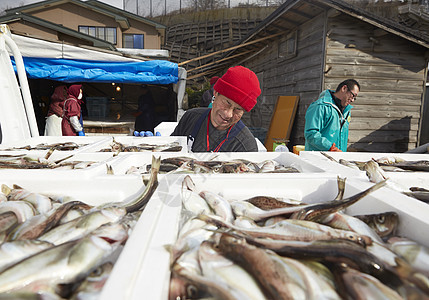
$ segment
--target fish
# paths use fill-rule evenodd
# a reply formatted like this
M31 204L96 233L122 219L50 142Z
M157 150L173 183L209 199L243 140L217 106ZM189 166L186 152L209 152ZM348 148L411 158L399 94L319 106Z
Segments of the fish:
M150 178L148 183L145 187L140 189L136 194L131 196L126 199L121 203L121 207L125 208L127 213L133 212L138 210L145 206L148 202L152 196L156 189L158 185L158 175L160 164L160 157L156 158L152 155L152 165L150 174Z
M46 196L39 193L34 193L27 190L17 185L13 185L13 188L9 188L6 184L2 184L2 191L7 197L8 201L25 201L31 203L38 212L42 214L46 213L52 209L52 203L50 198Z
M89 209L91 206L79 201L73 201L62 204L57 208L51 211L49 215L42 214L36 215L25 222L21 224L12 230L8 235L7 240L11 241L14 240L29 240L36 239L42 235L58 225L61 220L71 209L76 208L80 208Z
M302 203L299 201L294 200L290 200L289 202L285 201L285 199L280 199L272 197L266 196L255 196L253 197L242 201L246 201L259 208L263 210L269 210L273 209L286 207L295 206Z
M182 182L181 196L182 202L183 207L187 210L191 212L195 215L202 213L209 214L213 213L208 203L204 200L196 189L195 185L193 181L189 175L184 178Z
M263 300L265 297L254 278L241 267L229 260L219 253L214 242L207 241L203 241L200 246L198 252L200 264L203 276L211 279L217 282L221 282L223 285L227 286L231 293L236 299Z
M386 212L374 214L360 215L353 216L357 218L364 222L377 233L378 236L385 240L395 235L397 231L399 223L399 217L396 212L390 211L391 212Z
M344 298L356 299L358 300L375 299L398 300L403 299L401 295L396 291L381 282L375 277L346 266L344 265L340 265L341 271L339 271L342 283L343 288L345 293Z
M7 212L14 212L18 220L18 223L22 223L24 222L38 213L32 204L26 201L8 201L6 202L1 202L0 205L0 214Z
M227 287L214 281L207 278L199 274L192 272L185 268L179 265L175 265L172 271L174 275L179 277L186 281L186 285L189 287L186 290L187 294L181 296L184 296L184 299L199 299L204 298L207 294L212 295L215 299L232 300L244 300L247 298L241 298L237 299L234 295L231 294ZM173 297L177 300L178 295L171 295L170 293L170 298Z
M111 273L113 269L114 264L111 262L107 262L94 269L85 279L73 293L72 299L79 300L91 300L91 299L95 300L100 298L100 293Z
M217 194L213 193L209 191L202 191L198 194L204 199L205 199L216 215L220 216L225 222L232 223L234 219L234 216L229 201Z
M18 224L18 218L16 214L12 211L7 211L5 212L0 214L0 239L0 243L5 239L8 232Z
M388 243L393 251L399 255L407 261L412 267L421 272L427 276L429 276L429 248L426 247L410 239L402 237L395 237L388 238Z
M305 220L314 220L326 215L346 208L355 203L369 194L377 190L386 185L386 179L377 183L369 188L350 197L341 201L337 200L330 201L323 203L318 203L313 205L307 206L296 212L292 214L291 218Z
M307 242L297 241L280 241L242 236L249 244L270 249L280 255L298 259L314 259L325 262L331 262L337 264L343 263L362 272L370 274L377 278L389 286L401 286L403 282L396 272L386 265L383 261L372 254L359 244L346 240L333 239Z
M80 238L90 233L104 224L118 221L126 214L126 210L124 208L112 206L93 211L78 218L58 226L50 230L38 237L38 240L50 242L56 245Z
M369 238L350 231L334 229L328 226L309 221L301 220L286 219L269 226L261 226L246 228L235 226L223 221L217 217L213 217L202 215L198 215L199 219L219 227L235 230L253 238L266 238L276 240L310 241L316 240L339 239L343 239L355 242L364 246L372 242Z
M373 160L370 160L365 163L363 168L366 172L366 174L370 181L371 182L375 183L382 182L389 178L381 168L377 162Z
M101 261L119 245L111 244L98 237L90 235L84 238L61 244L47 249L29 257L7 268L0 273L0 293L19 291L25 291L36 292L43 291L55 293L62 297L66 297L72 295L72 290L62 290L62 286L71 285L82 280L88 276L95 268L99 266Z
M344 159L339 159L338 163L340 163L340 164L356 170L361 170L357 164Z
M299 287L293 288L291 282L291 277L287 273L280 258L269 254L266 250L249 244L243 239L239 239L226 234L222 234L218 247L219 251L226 257L236 263L243 268L256 279L264 294L269 299L294 299L294 295L293 292ZM306 293L300 289L298 292L301 296Z
M273 209L267 210L263 210L254 205L247 201L242 201L238 200L230 203L233 211L236 216L242 216L247 217L257 222L274 216L290 215L301 210L302 208L311 206L310 204L306 204L290 206Z

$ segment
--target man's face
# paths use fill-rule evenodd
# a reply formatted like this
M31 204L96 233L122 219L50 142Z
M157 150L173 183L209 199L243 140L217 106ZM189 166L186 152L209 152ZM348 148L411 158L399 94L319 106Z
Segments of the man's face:
M352 90L348 88L347 85L345 85L341 88L340 92L342 93L340 93L338 98L342 101L341 102L342 107L345 107L355 101L357 96L358 96L359 90L359 88L355 85Z
M214 127L219 130L225 130L227 129L239 121L244 113L244 109L239 105L230 99L220 94L215 91L214 96L215 94L215 99L213 102L211 113L211 122Z

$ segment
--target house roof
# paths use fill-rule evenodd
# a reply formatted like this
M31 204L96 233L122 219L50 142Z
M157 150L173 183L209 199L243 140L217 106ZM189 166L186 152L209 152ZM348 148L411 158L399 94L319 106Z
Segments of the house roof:
M116 49L113 44L101 39L84 34L66 27L39 18L23 13L17 12L13 14L8 14L4 16L0 17L0 23L6 24L12 22L19 21L21 20L47 28L76 38L90 42L93 46L106 49L114 50Z
M47 0L43 1L18 7L5 10L6 15L18 13L20 12L29 14L31 12L68 3L72 3L76 5L84 7L87 9L95 11L95 12L109 16L115 19L115 21L119 23L122 28L126 29L130 27L128 18L131 18L154 27L158 30L164 31L166 27L163 25L145 18L118 8L112 6L95 0L86 1L74 0Z
M334 9L386 31L429 49L429 34L407 27L396 22L379 16L341 0L287 0L244 38L231 48L222 50L223 56L216 60L220 63L206 63L207 67L199 67L199 72L196 76L192 74L192 70L188 70L189 75L187 79L192 79L203 75L207 76L211 76L228 66L242 62L257 54L268 46L269 42L277 38L278 35L293 31L297 27L329 9ZM183 65L189 62L179 63L179 65ZM219 51L211 55L219 54ZM201 57L206 59L208 56Z

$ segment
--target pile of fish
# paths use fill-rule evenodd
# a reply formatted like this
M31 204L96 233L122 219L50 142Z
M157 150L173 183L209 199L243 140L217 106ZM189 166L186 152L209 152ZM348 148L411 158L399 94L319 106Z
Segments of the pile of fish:
M249 173L299 173L300 171L296 168L292 166L285 166L274 160L266 160L259 163L252 162L244 159L233 159L228 161L216 160L200 160L184 156L167 158L161 160L160 171L161 174L172 173ZM131 166L126 172L126 174L146 174L150 169L151 165Z
M338 194L332 201L310 204L287 199L259 196L243 200L224 199L221 195L196 186L188 174L182 183L182 218L177 240L174 245L168 246L171 256L171 273L169 299L357 299L429 299L429 250L408 239L394 236L399 219L395 212L388 212L375 215L351 216L341 212L347 207L355 203L370 193L385 185L385 181L376 184L364 191L344 199L345 180L338 178Z
M141 143L137 145L125 145L116 141L114 137L113 140L109 147L99 150L99 152L114 152L116 156L121 152L179 152L183 149L179 142L173 142L165 144L153 144Z
M2 149L3 151L24 150L49 150L54 151L52 150L63 151L71 151L87 145L88 144L78 144L74 142L65 142L63 143L57 143L51 144L45 143L41 143L34 146L28 145L20 147L14 147Z
M66 157L55 161L49 160L48 161L47 156L41 157L35 157L31 155L21 154L16 155L0 155L0 169L84 169L99 163L94 161L78 161L68 160L73 156L71 155Z
M9 187L3 184L0 205L0 241L0 295L9 299L96 299L109 275L117 258L141 213L157 187L158 183L157 177L160 160L153 158L150 180L146 186L142 186L138 193L122 201L108 203L98 206L91 206L69 197L46 195L30 192L19 186Z
M429 161L424 160L414 161L407 161L401 158L395 157L383 157L378 159L372 159L368 161L350 161L343 159L339 159L338 162L339 163L348 167L362 171L365 171L369 181L375 183L389 179L388 172L394 172L429 171ZM429 203L429 190L418 186L412 186L407 189L405 189L398 185L392 182L389 182L389 186L393 189L408 196L412 197L426 203ZM323 152L321 152L324 156L333 161L337 162L335 159Z

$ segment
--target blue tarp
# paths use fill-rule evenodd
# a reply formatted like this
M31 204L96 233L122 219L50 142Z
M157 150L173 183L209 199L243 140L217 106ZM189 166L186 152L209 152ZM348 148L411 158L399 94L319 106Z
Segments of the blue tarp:
M135 83L164 84L177 83L178 79L178 65L169 61L159 60L136 62L112 62L64 59L42 58L23 57L24 63L28 78L35 79L44 79L67 82L96 82ZM16 73L15 60L11 57L14 68Z

